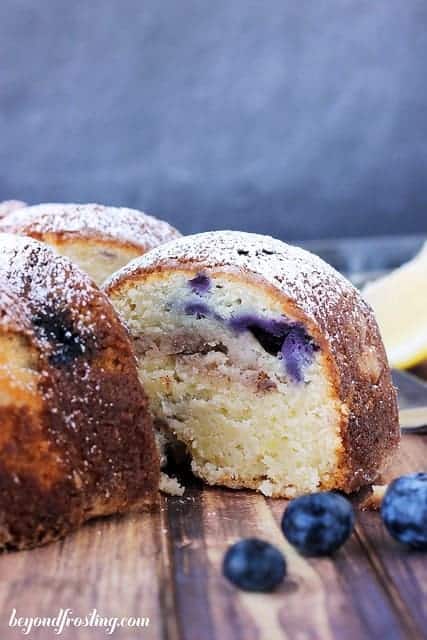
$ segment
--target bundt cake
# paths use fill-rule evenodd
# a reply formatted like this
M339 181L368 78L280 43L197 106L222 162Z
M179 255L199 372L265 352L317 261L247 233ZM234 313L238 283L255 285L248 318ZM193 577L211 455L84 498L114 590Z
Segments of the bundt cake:
M92 517L139 509L153 500L159 481L159 461L146 399L139 381L131 343L127 333L107 298L80 269L45 245L32 239L0 233L0 548L27 548L57 539Z
M101 284L107 277L136 257L161 244L180 236L178 231L165 222L133 209L103 206L96 204L54 204L50 203L27 207L10 214L0 222L0 231L29 236L45 242L50 245L60 254L70 258L92 277L97 284Z
M25 202L14 200L10 200L8 201L4 201L0 202L0 219L11 213L16 210L20 209L26 206Z
M231 231L204 233L172 241L131 262L108 281L104 288L130 330L137 355L140 378L149 397L150 406L163 438L186 445L195 474L210 484L257 489L268 496L292 496L321 489L337 489L349 492L376 479L400 441L396 397L381 338L373 314L354 287L331 267L312 254L268 237Z

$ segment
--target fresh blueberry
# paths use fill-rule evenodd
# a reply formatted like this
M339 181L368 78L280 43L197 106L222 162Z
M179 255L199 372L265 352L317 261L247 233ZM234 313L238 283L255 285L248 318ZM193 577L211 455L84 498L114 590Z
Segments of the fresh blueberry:
M339 494L331 492L321 492L297 498L291 501L282 518L282 529L286 539L304 555L315 556L329 555L336 551L349 537L354 527L354 513L350 502Z
M283 554L274 546L262 540L254 538L248 538L240 541L231 546L226 552L223 563L223 575L236 586L247 591L253 591L266 592L271 591L282 582L286 574L286 563Z
M419 550L427 550L427 473L413 473L396 479L391 483L386 492L381 505L381 516L386 527L391 536L402 543Z

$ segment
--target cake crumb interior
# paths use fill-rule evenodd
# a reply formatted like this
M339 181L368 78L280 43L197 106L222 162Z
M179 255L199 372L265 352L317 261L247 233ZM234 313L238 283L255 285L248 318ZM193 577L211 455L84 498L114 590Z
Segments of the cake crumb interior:
M185 444L191 456L193 472L208 483L256 489L266 495L288 497L335 486L334 478L342 449L340 433L341 409L327 376L324 357L320 348L314 351L310 362L305 365L302 380L297 381L287 374L280 356L268 352L250 331L234 332L231 321L237 317L252 314L268 321L289 320L289 310L285 310L282 303L254 283L238 281L223 274L212 276L210 289L197 292L189 286L189 279L198 275L178 272L148 276L143 283L129 287L111 300L126 322L134 339L140 378L149 397L151 411L176 439Z

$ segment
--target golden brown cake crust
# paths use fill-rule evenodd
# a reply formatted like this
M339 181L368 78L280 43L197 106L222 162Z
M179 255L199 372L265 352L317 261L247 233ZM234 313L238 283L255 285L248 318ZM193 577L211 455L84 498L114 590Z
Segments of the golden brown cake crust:
M153 500L159 483L159 463L145 396L138 380L135 361L128 335L105 296L86 275L65 258L59 257L49 248L29 238L0 234L0 355L0 424L0 548L26 548L57 539L93 516L134 510Z
M139 253L143 253L160 244L180 237L180 233L168 223L134 209L118 207L110 207L97 204L74 204L48 203L28 207L9 214L0 224L1 231L26 235L42 241L46 237L55 237L58 243L67 239L80 238L97 241L106 245L116 244L122 247L135 248Z
M400 440L396 395L379 330L372 311L351 283L318 257L303 250L266 236L237 232L225 231L205 233L187 237L153 250L122 269L106 283L105 289L109 296L154 272L167 271L172 268L195 271L225 272L243 279L256 280L293 311L295 317L305 323L327 357L330 378L336 394L343 406L341 432L344 448L334 480L334 486L349 492L373 481L387 464Z

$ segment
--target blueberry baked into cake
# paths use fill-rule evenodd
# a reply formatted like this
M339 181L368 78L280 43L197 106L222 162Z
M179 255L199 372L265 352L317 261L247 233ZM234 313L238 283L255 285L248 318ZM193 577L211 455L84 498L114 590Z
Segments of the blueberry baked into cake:
M32 239L0 233L0 548L28 548L57 539L92 517L139 509L152 500L157 492L159 477L159 461L145 396L139 382L131 343L127 333L107 298L81 270L46 246Z
M27 207L8 213L0 223L0 231L8 232L32 237L51 245L59 254L69 257L93 278L96 283L100 284L115 271L136 257L161 244L180 236L179 232L167 223L137 210L117 207L111 207L95 204L59 204L51 203Z
M338 489L349 492L374 481L388 462L399 441L396 396L380 335L372 312L354 287L331 267L312 254L268 237L231 231L205 233L175 240L150 251L119 271L104 287L130 331L136 352L139 372L162 442L181 443L188 449L194 473L210 484L256 489L268 496L289 497L322 489Z

